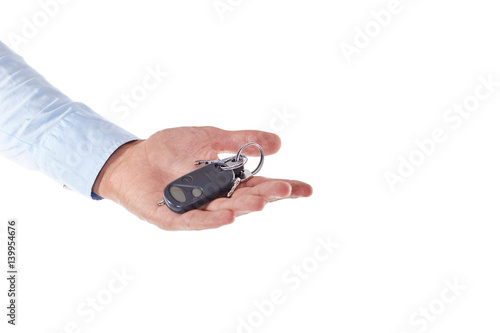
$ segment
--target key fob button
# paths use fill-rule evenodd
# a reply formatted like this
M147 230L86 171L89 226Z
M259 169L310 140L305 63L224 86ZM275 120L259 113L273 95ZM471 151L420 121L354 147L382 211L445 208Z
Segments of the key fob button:
M198 197L202 195L203 191L199 188L195 188L192 190L192 194L194 197Z
M194 179L190 176L185 176L182 178L182 182L185 184L191 184L193 180Z
M176 186L171 186L169 189L169 191L173 198L177 201L181 203L187 202L186 201L186 197L182 189Z

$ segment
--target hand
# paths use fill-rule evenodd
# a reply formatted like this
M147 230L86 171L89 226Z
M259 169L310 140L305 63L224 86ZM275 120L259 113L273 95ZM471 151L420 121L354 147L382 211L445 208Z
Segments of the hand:
M285 198L305 197L312 195L312 186L299 181L270 179L256 176L238 186L231 198L219 198L200 208L183 214L174 213L167 206L158 206L157 202L163 198L163 190L168 183L193 170L195 160L212 160L218 158L217 153L235 153L240 147L249 142L259 143L267 155L276 153L282 143L277 135L259 131L226 131L212 127L184 127L163 130L152 135L149 139L134 141L123 145L112 154L100 172L93 187L93 192L118 203L140 218L152 223L165 230L200 229L216 228L233 222L235 217L254 211L261 211L267 203ZM251 146L245 149L245 154L251 156L260 156L256 147Z

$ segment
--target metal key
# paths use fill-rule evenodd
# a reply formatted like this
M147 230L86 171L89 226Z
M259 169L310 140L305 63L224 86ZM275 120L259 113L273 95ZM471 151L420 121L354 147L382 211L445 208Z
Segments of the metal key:
M167 205L173 212L182 213L198 208L219 197L226 193L228 198L232 195L240 183L249 179L258 172L262 167L264 159L264 153L261 147L255 143L248 143L241 148L236 155L220 160L204 160L196 161L195 165L205 165L175 180L166 186L163 193L163 200L158 201L158 205ZM261 159L257 168L252 173L243 167L249 158L241 153L247 147L251 145L257 146L261 154Z
M236 155L219 160L199 160L195 162L195 165L201 165L217 163L218 164L223 164L220 169L227 170L233 170L235 173L235 175L239 175L242 170L243 172L245 163L248 161L248 157L245 155L241 154L240 157L236 158L238 156Z

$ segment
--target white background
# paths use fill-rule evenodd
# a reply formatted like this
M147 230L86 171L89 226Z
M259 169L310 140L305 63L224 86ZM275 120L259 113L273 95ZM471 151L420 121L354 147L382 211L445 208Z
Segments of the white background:
M29 171L2 158L0 178L0 218L4 237L7 218L19 219L19 261L20 269L17 328L6 324L7 281L0 279L1 332L410 332L450 332L499 331L500 279L498 242L500 161L498 157L500 86L456 130L442 119L447 109L473 95L482 75L500 81L498 32L500 28L497 3L489 0L461 1L401 0L398 13L370 39L370 43L347 61L341 50L341 42L353 44L359 30L375 21L370 11L381 12L391 1L337 1L233 0L222 21L211 0L183 1L119 1L75 0L59 6L52 17L18 49L20 54L52 83L76 101L80 101L134 133L144 138L166 127L212 125L227 129L274 129L284 141L280 153L266 159L262 176L300 179L315 186L312 198L284 201L268 205L264 211L242 217L230 226L204 232L165 232L129 214L125 209L109 201L95 202L68 190L37 172ZM39 1L0 1L0 38L12 47L11 34L22 35L23 26L43 10ZM442 128L448 137L392 192L383 174L397 171L400 156L406 158L417 149L415 140L429 139L434 128ZM143 81L149 67L168 71L169 77L122 120L113 112L112 104ZM313 255L319 238L336 240L341 246L316 266ZM110 299L105 298L114 271L123 271L134 278ZM77 313L89 298L99 296L108 303L91 318ZM304 264L310 273L295 291L286 279L292 267ZM273 290L283 292L282 302L259 314L255 302L267 303ZM286 110L294 116L277 123L276 110ZM446 281L467 287L454 296ZM418 317L418 311L431 307L432 320ZM454 298L446 304L441 300L442 294ZM5 239L0 238L2 252L5 259ZM243 327L239 318L254 325Z

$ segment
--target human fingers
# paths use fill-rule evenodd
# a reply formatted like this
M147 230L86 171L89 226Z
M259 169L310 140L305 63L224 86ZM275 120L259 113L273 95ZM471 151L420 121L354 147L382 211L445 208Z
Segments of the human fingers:
M288 183L292 188L291 192L289 196L291 198L304 197L308 197L312 195L313 191L312 186L304 182L296 180L278 179L274 179L263 177L257 176L259 177L253 177L240 185L241 189L250 187L255 187L258 185L272 181L279 181Z
M291 195L292 189L291 185L285 181L279 181L269 180L259 184L254 187L248 187L240 189L237 189L231 198L220 198L211 202L205 209L212 211L223 210L233 210L237 216L243 213L262 210L267 203L279 199L287 198Z
M206 129L210 139L210 144L213 150L214 150L218 153L235 153L245 144L251 142L258 143L263 149L266 155L277 153L281 146L281 139L275 134L263 131L253 130L228 131L213 127L207 127ZM246 155L253 156L259 156L259 151L255 146L250 146L244 150Z

